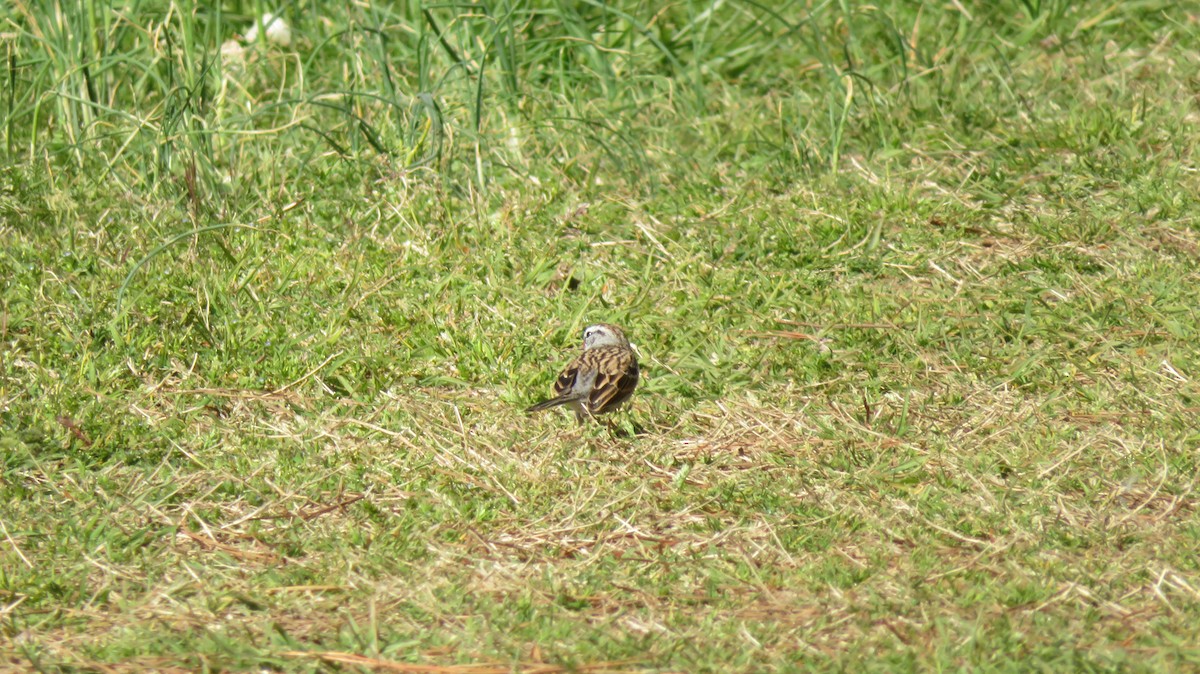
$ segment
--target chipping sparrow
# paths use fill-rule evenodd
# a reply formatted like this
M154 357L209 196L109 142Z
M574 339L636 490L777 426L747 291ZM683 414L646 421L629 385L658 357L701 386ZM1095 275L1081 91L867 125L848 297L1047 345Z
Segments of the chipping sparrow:
M638 363L634 352L621 329L611 324L597 324L586 327L583 334L583 351L562 371L554 385L555 397L529 407L526 412L531 413L562 405L570 405L574 411L578 422L582 423L587 417L613 411L632 396L639 379Z

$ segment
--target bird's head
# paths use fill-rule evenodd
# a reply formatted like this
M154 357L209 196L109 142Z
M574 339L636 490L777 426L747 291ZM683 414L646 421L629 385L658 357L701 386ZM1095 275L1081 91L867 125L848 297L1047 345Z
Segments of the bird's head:
M629 348L629 342L621 329L615 325L599 323L586 327L583 333L584 345L584 350L605 346L618 346Z

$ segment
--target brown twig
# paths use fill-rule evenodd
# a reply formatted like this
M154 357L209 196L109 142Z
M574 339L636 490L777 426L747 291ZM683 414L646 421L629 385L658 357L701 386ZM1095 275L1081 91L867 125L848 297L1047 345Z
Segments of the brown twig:
M457 665L446 666L403 663L373 658L351 653L330 651L286 651L279 654L286 657L316 658L331 663L351 664L386 671L414 674L509 674L515 672L519 674L558 674L570 671L615 672L622 671L614 668L630 664L635 661L623 661L570 666L536 663L508 665L492 664Z
M56 416L56 421L69 431L74 437L82 443L85 447L90 448L93 443L76 421L64 415Z

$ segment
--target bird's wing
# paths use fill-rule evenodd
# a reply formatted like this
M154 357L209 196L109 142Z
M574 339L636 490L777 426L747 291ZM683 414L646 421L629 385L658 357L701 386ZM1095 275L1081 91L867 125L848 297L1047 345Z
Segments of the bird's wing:
M572 394L583 363L582 357L576 359L565 368L559 375L553 387L555 397L566 397Z
M596 378L589 397L589 408L592 413L602 413L621 404L631 396L638 382L639 373L636 358L631 350L618 347L592 349L597 355Z

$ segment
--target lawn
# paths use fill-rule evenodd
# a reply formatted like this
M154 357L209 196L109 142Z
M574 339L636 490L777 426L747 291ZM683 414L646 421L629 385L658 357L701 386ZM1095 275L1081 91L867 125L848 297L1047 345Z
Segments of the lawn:
M58 672L426 672L433 674L613 672L1200 672L1200 8L1177 2L684 2L523 0L471 3L290 3L280 8L291 38L249 34L261 3L27 1L0 8L5 59L0 121L0 670ZM629 406L606 423L579 424L562 408L529 417L594 321L622 325L640 353L642 381Z

